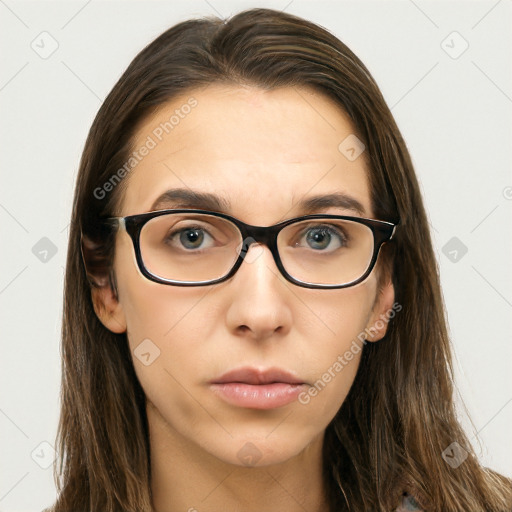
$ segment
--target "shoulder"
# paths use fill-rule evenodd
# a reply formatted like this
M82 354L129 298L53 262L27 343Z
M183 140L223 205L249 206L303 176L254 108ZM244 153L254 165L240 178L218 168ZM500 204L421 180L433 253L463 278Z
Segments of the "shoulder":
M414 497L408 493L404 493L401 498L401 502L395 512L424 512L424 509L422 509Z

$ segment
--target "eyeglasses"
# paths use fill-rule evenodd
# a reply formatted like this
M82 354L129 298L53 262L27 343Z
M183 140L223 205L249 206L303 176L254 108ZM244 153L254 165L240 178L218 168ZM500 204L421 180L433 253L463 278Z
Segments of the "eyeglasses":
M139 269L146 278L157 283L180 286L199 286L215 284L225 281L234 275L246 257L251 245L259 243L268 247L280 272L288 281L301 287L322 289L343 288L355 285L365 280L374 268L382 244L391 240L398 224L385 221L347 216L316 214L293 218L268 227L252 226L226 214L204 210L186 209L173 209L156 211L124 217L111 217L107 219L109 224L125 230L132 240Z

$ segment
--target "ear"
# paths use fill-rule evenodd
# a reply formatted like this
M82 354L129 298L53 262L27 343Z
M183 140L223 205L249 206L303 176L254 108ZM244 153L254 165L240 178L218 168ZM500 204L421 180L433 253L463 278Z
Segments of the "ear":
M115 333L121 333L126 332L126 319L122 306L119 301L115 276L109 264L109 253L104 242L95 240L81 232L81 248L82 258L85 268L87 279L91 287L91 295L94 309L96 314L104 326L111 331Z
M123 308L112 288L110 285L106 285L98 287L93 287L91 291L93 304L96 314L104 326L111 331L115 333L123 333L127 331L126 320Z
M367 334L366 340L370 342L375 342L381 340L386 334L389 321L401 308L401 305L396 305L394 301L395 299L394 287L390 278L386 283L378 287L377 295L374 302L365 331Z

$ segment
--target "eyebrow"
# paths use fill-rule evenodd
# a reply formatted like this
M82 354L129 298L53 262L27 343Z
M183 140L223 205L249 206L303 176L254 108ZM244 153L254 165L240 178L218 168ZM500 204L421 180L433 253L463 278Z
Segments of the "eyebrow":
M167 208L186 208L199 209L219 212L229 214L231 207L229 200L220 196L210 193L201 192L183 188L177 188L168 190L159 196L154 202L151 207L151 211ZM360 201L346 194L338 192L334 193L312 196L304 199L294 206L299 208L301 214L311 214L318 210L326 209L332 207L351 211L360 215L364 216L366 212L364 207Z

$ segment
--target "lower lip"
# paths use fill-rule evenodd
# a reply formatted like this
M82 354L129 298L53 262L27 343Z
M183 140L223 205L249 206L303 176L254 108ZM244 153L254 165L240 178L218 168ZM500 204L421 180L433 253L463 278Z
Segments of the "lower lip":
M271 409L280 407L288 404L296 400L298 396L304 388L304 384L273 383L269 384L253 385L236 382L231 383L212 384L211 389L228 403L240 407L259 409Z

